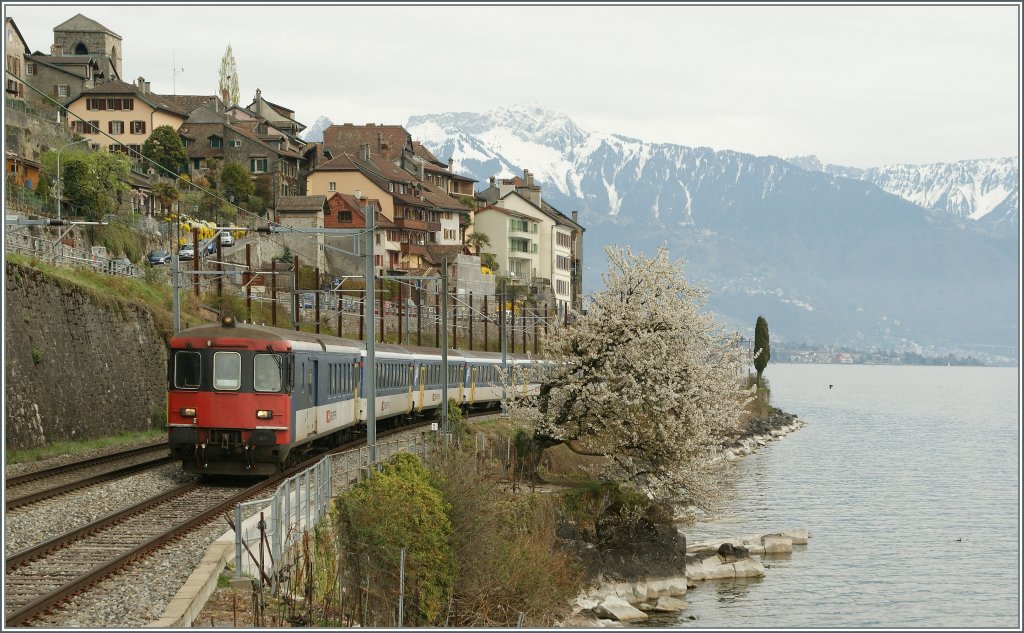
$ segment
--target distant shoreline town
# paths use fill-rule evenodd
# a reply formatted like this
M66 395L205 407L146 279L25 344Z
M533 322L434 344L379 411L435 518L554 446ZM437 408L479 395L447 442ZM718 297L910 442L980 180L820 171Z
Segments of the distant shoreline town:
M880 350L865 351L851 348L804 344L794 345L777 344L773 343L772 360L777 362L812 364L908 365L921 366L976 366L981 367L994 366L1016 366L1013 359L984 355L972 356L961 356L953 354L941 355L928 355L910 351Z

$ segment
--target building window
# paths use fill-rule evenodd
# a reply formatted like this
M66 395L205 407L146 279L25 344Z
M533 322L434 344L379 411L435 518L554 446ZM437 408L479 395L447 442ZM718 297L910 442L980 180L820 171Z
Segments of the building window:
M146 121L132 121L130 125L130 134L146 134Z
M336 182L332 182L329 182L329 191L336 191Z
M558 232L556 235L556 241L558 246L565 248L571 248L571 239L569 235L564 233Z
M389 191L390 193L394 193L395 189L395 186L393 182L389 182Z
M182 136L181 140L183 147L187 148L191 144L191 140L183 137Z
M221 138L215 136L210 138L210 146L213 148L220 148L222 144Z
M192 161L193 164L193 168L197 170L201 168L201 159L199 158L193 158Z
M352 215L351 211L339 211L337 216L339 222L352 222Z
M267 171L268 163L268 158L250 158L250 173L263 173Z
M86 127L86 133L93 134L99 134L99 121L89 121Z
M241 145L241 141L237 140L231 140L229 143L230 147L235 148L240 147Z
M36 74L36 66L35 62L26 62L26 73L28 76L32 76Z
M69 93L69 86L65 84L58 84L56 87L56 93L58 97L68 97Z
M141 158L141 145L135 144L131 144L127 146L129 151L129 156L136 159Z
M124 126L123 121L108 121L108 132L111 134L124 134Z

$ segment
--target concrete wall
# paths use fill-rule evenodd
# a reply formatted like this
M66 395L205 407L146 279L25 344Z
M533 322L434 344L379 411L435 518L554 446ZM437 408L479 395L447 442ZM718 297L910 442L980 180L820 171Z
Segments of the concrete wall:
M148 429L165 416L166 398L166 325L160 327L146 308L114 299L99 298L71 284L62 285L33 268L5 263L6 285L5 310L5 437L7 449L28 448L59 440L91 438L124 431Z

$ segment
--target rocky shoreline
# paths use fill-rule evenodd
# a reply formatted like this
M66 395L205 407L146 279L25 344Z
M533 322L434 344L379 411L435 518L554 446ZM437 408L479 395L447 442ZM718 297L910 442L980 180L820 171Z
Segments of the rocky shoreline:
M732 538L687 545L685 536L678 532L672 535L661 529L654 542L632 550L597 553L592 546L576 545L582 558L592 568L598 566L602 569L593 585L574 600L571 614L559 625L574 628L595 628L618 626L647 619L649 613L680 613L690 606L684 599L688 589L696 587L696 582L705 580L765 576L765 569L760 560L761 556L792 553L794 545L806 545L811 534L803 528L760 534L742 535ZM735 462L804 425L795 415L773 408L768 416L751 420L747 426L727 438L716 461Z

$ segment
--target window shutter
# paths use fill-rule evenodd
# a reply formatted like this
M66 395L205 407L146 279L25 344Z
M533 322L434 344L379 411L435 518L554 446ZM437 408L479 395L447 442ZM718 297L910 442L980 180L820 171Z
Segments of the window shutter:
M114 122L112 121L108 121L108 133L113 134L114 132Z

